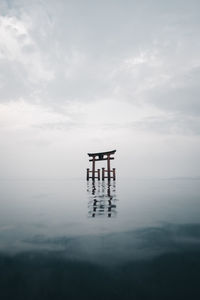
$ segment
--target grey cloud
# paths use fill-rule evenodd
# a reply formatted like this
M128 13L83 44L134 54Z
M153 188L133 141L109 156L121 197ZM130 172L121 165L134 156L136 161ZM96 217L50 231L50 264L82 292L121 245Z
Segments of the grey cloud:
M124 88L120 97L125 101L133 92L133 87L137 87L138 83L121 69L117 81L111 75L116 66L128 57L136 55L142 50L152 48L153 43L158 43L158 47L163 43L173 42L178 37L182 39L188 39L187 32L193 31L194 35L191 41L197 36L198 32L195 33L199 4L196 0L187 3L180 1L170 2L158 1L153 3L145 1L124 1L103 1L99 2L87 1L79 1L73 2L67 1L28 1L13 1L8 3L4 2L4 15L14 16L26 24L29 35L36 46L31 52L40 51L41 61L35 63L40 64L45 61L47 69L53 72L54 78L45 84L38 82L34 84L28 80L27 70L23 73L26 80L26 89L18 91L16 87L16 94L22 97L26 97L26 91L32 94L32 89L39 94L45 103L58 102L64 102L68 99L85 101L103 97L113 96L113 91L116 83ZM150 77L152 69L146 69L138 75L138 79L142 80L143 76ZM74 53L78 53L84 60L74 62ZM166 54L170 61L171 55L170 48ZM10 77L17 77L13 71ZM66 75L70 69L68 78ZM36 59L33 54L33 60Z
M140 121L127 122L119 123L111 123L103 125L104 130L110 130L117 131L120 129L130 129L142 131L152 133L150 132L168 135L172 134L177 135L200 135L200 121L198 116L196 117L190 116L186 116L182 114L174 114L170 115L161 117L154 116L156 117L150 117L144 118Z
M132 123L128 125L132 128L151 132L155 132L163 134L170 134L191 135L199 135L200 133L200 122L199 117L196 117L186 116L182 114L175 114L167 116L159 117L149 117L142 120L138 122L132 122Z
M83 102L101 101L103 99L116 99L121 102L125 101L144 106L144 111L150 104L167 114L164 118L157 116L127 125L125 120L123 125L118 124L115 128L123 126L162 133L199 134L200 128L198 117L200 112L199 90L200 68L199 54L200 50L199 34L200 28L199 16L200 6L200 1L129 1L75 1L23 1L3 1L1 5L3 18L10 18L24 26L20 32L20 25L17 33L12 32L11 36L14 40L19 53L12 60L2 56L0 61L1 71L1 86L0 101L17 100L21 98L28 102L38 100L44 105L50 106L53 110L62 112L62 104L74 101ZM84 122L79 122L74 114L72 122L45 123L39 128L64 130L78 126L83 126ZM12 48L12 43L8 44L8 50Z
M200 67L197 67L177 78L173 78L171 82L170 82L165 86L149 93L150 94L149 98L151 103L165 110L179 112L191 116L199 116L200 112L200 88L199 84L200 80Z
M79 123L70 121L65 121L67 122L52 122L44 123L37 125L36 125L32 127L46 130L69 130L82 127L85 125L83 123Z
M21 97L27 98L28 97L33 93L34 89L34 85L30 85L30 84L27 79L27 73L23 66L19 63L17 62L13 62L9 63L5 61L2 63L0 63L1 72L0 77L1 82L0 85L0 102L5 102L10 101L17 100Z

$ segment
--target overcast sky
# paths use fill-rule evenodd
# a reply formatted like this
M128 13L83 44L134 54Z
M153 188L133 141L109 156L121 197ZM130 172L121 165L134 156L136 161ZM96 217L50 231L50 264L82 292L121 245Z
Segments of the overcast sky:
M172 0L64 0L0 0L0 178L46 178L85 177L85 168L89 166L87 152L96 152L117 149L114 162L119 176L152 177L200 176L199 167L200 135L200 0Z

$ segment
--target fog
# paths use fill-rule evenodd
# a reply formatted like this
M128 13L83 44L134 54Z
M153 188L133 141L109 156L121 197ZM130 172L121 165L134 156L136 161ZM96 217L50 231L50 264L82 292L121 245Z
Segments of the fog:
M199 119L200 109L199 95L200 63L200 5L199 1L111 1L2 1L0 5L0 134L0 179L41 178L85 178L85 170L89 165L87 153L113 150L117 150L113 164L117 169L117 177L200 177L198 164L200 149L200 123ZM103 163L99 163L98 167L103 167Z

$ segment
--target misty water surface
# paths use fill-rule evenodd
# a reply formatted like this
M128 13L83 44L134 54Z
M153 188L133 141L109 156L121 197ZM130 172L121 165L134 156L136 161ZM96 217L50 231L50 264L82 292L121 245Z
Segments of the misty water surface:
M1 180L0 185L1 196L0 227L0 292L4 299L60 299L95 299L112 299L186 299L190 297L199 295L198 279L200 268L200 224L199 220L200 210L200 183L198 179L159 179L133 180L129 179L112 182L93 181L56 179L54 180Z

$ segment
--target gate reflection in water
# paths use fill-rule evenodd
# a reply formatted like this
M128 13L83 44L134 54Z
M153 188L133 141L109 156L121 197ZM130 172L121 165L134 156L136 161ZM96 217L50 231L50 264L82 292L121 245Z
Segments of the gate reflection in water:
M92 181L87 183L87 191L89 195L88 210L88 217L106 217L110 218L112 217L116 217L117 213L117 208L116 201L117 203L116 190L116 182L105 181L99 182Z

